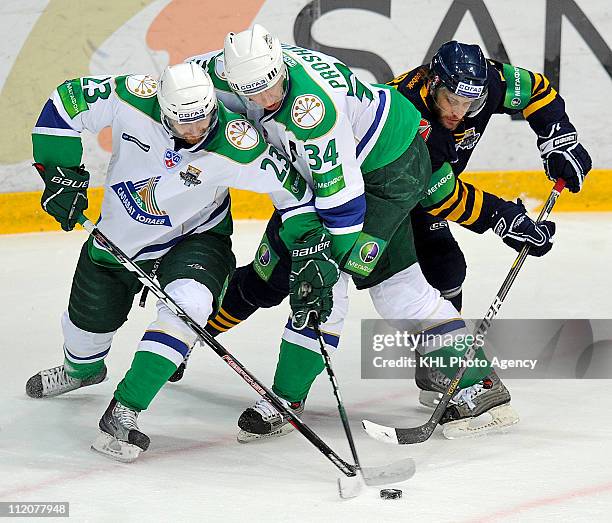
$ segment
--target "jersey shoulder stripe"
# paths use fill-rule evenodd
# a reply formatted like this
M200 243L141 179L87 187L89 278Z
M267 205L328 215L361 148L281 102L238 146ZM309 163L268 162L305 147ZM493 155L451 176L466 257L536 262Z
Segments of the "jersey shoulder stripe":
M41 113L36 123L36 128L43 129L41 128L53 129L72 130L72 127L62 117L50 98L45 104Z

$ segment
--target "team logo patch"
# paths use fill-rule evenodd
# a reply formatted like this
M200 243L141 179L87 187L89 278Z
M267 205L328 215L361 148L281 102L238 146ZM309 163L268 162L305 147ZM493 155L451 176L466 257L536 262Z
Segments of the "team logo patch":
M313 128L323 120L325 113L325 108L324 104L320 98L311 94L298 96L294 101L291 110L291 116L294 123L299 127L305 129L309 129Z
M421 118L420 120L419 127L418 131L424 141L427 141L431 133L432 128L430 123L428 120Z
M364 263L370 263L374 261L380 253L380 249L377 243L373 241L371 241L364 244L361 248L359 252L360 259Z
M111 186L114 192L116 193L128 214L133 220L146 225L159 225L171 227L171 223L170 218L164 210L159 209L155 197L155 189L162 176L156 176L151 178L135 182L129 181L121 182Z
M253 126L247 120L232 120L226 127L225 133L228 141L237 148L243 150L248 150L256 147L259 142L259 134Z
M184 181L184 185L188 187L201 184L201 180L198 179L199 174L201 173L201 170L188 164L186 172L180 171L180 178Z
M474 127L468 129L462 134L455 134L456 148L459 149L470 149L474 148L478 141L481 135L480 133L477 133Z
M175 167L179 164L182 159L181 155L171 149L166 149L164 156L164 162L167 169L171 169Z
M141 98L150 98L156 95L158 85L157 80L150 76L146 75L131 75L126 78L126 87L129 92L134 95Z
M269 247L266 243L262 243L259 248L258 251L258 260L261 265L265 267L266 266L270 263L271 259L271 255Z

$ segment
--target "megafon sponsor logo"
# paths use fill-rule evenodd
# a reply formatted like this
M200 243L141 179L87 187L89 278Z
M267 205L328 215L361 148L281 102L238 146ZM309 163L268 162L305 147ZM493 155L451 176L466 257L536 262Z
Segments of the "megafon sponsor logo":
M267 266L270 262L271 258L271 254L269 248L267 244L264 243L260 246L258 254L259 263L263 266Z
M377 257L380 251L380 249L377 243L373 241L364 244L361 248L359 252L359 256L363 263L370 263L374 261Z

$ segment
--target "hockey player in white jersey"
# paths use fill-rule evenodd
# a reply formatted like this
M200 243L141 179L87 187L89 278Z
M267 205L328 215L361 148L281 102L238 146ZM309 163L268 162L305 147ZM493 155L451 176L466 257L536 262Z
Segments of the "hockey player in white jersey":
M313 188L316 208L332 237L332 251L343 272L334 290L334 309L328 321L320 325L329 350L337 347L348 305L347 286L351 276L359 289L368 289L379 313L386 318L434 320L440 325L427 332L466 332L459 313L426 282L416 261L409 212L421 199L437 190L429 182L431 170L426 149L417 132L420 115L411 103L405 105L389 87L364 83L351 70L335 58L310 50L283 44L257 24L251 30L227 36L223 53L215 52L190 58L210 72L219 96L262 128L267 139L285 152ZM249 294L239 303L224 304L216 317L209 321L209 332L216 334L227 330L256 310L279 302L287 292L281 285L271 284L276 275L285 273L288 255L278 243L278 217L271 218L253 266L254 273L245 287L243 281L231 282ZM307 324L308 311L296 322L295 316L286 325L272 389L300 412L314 378L324 367L314 332ZM511 396L485 360L477 369L464 377L454 403L445 416L447 433L465 426L474 417L485 413L495 420L484 429L514 424L519 418L509 404ZM241 415L239 441L282 435L292 429L266 401L260 401ZM428 356L444 356L463 351L449 346L429 348ZM550 230L544 229L545 241L537 248L550 250ZM525 225L534 230L538 227L525 215ZM454 375L454 368L446 366L445 374ZM525 233L522 240L529 243L533 240ZM477 357L485 359L481 350Z
M210 77L194 63L166 67L159 80L143 75L84 77L60 84L45 105L32 133L35 166L45 183L41 204L67 231L73 229L86 205L89 174L82 165L81 131L96 132L109 125L113 132L113 151L106 178L104 198L98 228L148 273L154 270L161 287L192 318L203 326L219 305L235 265L230 238L232 227L228 187L269 193L283 220L281 235L289 248L307 252L301 256L324 274L331 309L331 289L338 276L338 267L328 259L329 241L311 203L313 193L289 162L243 117L227 110L216 98ZM90 237L82 248L73 281L68 309L62 316L64 365L41 371L30 378L25 387L29 396L37 398L49 397L101 382L106 376L105 360L116 330L125 322L135 295L142 287L139 281ZM148 327L139 344L132 363L100 421L101 433L93 448L118 460L131 461L149 447L149 438L138 429L137 420L195 343L197 335L162 303L157 302L157 317Z

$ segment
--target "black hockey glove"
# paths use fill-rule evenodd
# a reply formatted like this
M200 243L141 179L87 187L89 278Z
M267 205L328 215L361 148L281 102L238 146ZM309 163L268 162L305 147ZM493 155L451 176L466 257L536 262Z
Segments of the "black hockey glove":
M578 141L576 130L569 122L565 123L561 122L550 125L546 136L538 136L538 146L544 163L544 167L547 177L554 182L559 178L566 180L566 187L573 193L580 192L585 177L592 167L592 162L588 153Z
M534 222L527 214L526 210L519 198L517 203L501 200L501 204L492 216L492 229L504 242L515 250L520 251L526 243L530 246L528 254L539 258L551 250L556 227L553 221Z
M299 331L307 326L316 315L320 323L324 323L330 315L333 306L332 289L339 278L339 269L337 264L331 256L331 239L326 230L320 230L308 237L302 242L297 243L290 249L292 261L290 280L290 302L292 313L292 327Z
M35 167L45 183L45 187L41 200L42 208L59 222L63 230L68 231L72 230L78 222L79 217L88 206L87 191L90 176L83 166L75 168L70 168L55 166L44 166L39 163L34 163Z

